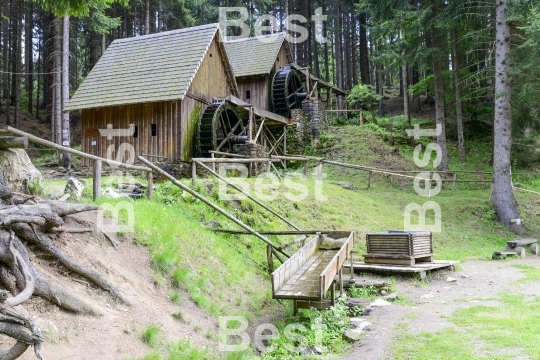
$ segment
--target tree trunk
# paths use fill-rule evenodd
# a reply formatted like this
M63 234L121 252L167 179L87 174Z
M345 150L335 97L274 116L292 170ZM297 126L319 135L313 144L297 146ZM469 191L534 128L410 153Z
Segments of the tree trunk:
M57 17L54 21L54 84L54 92L53 96L54 110L54 137L57 144L62 145L61 126L62 117L61 104L62 95L61 76L61 58L62 54L61 45L61 20Z
M157 32L159 32L163 31L163 0L158 0L158 27Z
M21 49L22 45L22 21L24 10L22 0L18 0L17 23L16 44L15 64L14 68L15 72L14 77L14 99L15 103L14 120L14 127L17 128L19 127L20 115L20 105L21 71L22 53Z
M33 17L33 2L26 3L27 9L25 20L25 70L26 74L25 79L25 89L28 95L28 113L32 114L33 104L34 76L33 75L34 68L33 53L33 30L34 26Z
M5 20L8 22L9 26L7 33L8 35L6 51L6 64L7 68L6 73L6 81L4 85L5 89L6 107L6 124L11 126L11 113L10 109L12 92L11 94L11 77L9 74L13 69L12 49L13 43L13 33L14 25L12 20L13 18L13 1L6 1L6 3L9 3L9 18Z
M511 131L512 124L510 95L511 91L511 85L507 75L507 70L510 66L509 52L511 47L510 42L510 27L506 21L507 5L507 0L496 0L496 32L495 55L495 99L493 165L493 203L500 222L511 230L517 233L522 233L523 229L519 215L517 203L513 195L513 189L511 173L511 148L512 144Z
M404 116L406 116L407 117L408 125L411 126L411 117L409 104L408 83L409 85L408 72L408 64L404 62L402 69L402 77L403 89L402 87L404 102Z
M379 61L376 65L377 88L377 91L380 97L378 107L378 112L380 116L384 116L384 101L383 82L382 65Z
M66 13L63 20L62 53L62 102L61 100L62 109L66 106L69 100L69 50L70 26L69 15ZM70 137L70 119L69 112L62 112L62 145L69 147L71 146ZM62 158L62 166L68 169L72 167L71 154L67 152L64 152Z
M358 56L357 33L357 27L358 19L356 15L352 15L351 20L351 25L352 47L352 52L351 56L352 60L352 87L358 84Z
M466 157L464 143L463 124L463 120L461 98L460 90L459 71L459 63L458 50L456 37L456 29L454 28L452 33L453 53L452 58L453 62L452 66L454 74L455 99L456 103L456 114L457 132L458 138L459 158L460 162L466 162Z
M3 1L2 12L3 15L2 20L2 54L3 72L2 76L3 86L3 93L2 97L6 100L6 113L9 109L9 99L9 84L8 80L9 76L9 32L9 1Z
M146 0L146 4L145 23L145 35L150 34L150 0Z
M435 99L435 108L436 124L441 127L442 130L437 137L437 145L439 146L441 153L441 160L438 166L438 170L445 171L449 168L446 145L445 122L444 87L443 81L442 64L441 56L439 52L441 49L441 43L440 34L438 33L438 29L431 29L432 37L432 47L436 52L433 56L434 91ZM433 9L433 17L438 16L438 9L435 1L434 0Z
M328 41L331 39L328 39L328 30L327 21L323 22L323 27L324 37L327 38L327 42L324 43L324 54L325 74L325 81L329 82L330 81L329 64L329 52Z
M343 70L344 66L343 61L343 26L340 6L337 7L338 20L337 29L335 39L335 49L336 53L335 60L335 69L337 82L337 86L343 90ZM342 111L343 105L343 96L339 95L337 97L337 109Z
M367 36L367 13L361 13L359 21L360 21L359 37L360 53L360 76L362 84L371 84L370 76L369 65L368 57L369 59L369 54Z

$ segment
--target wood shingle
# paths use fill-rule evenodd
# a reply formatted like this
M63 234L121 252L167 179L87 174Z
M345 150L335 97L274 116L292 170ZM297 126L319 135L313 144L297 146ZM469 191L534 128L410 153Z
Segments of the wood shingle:
M163 101L182 100L186 94L218 30L218 24L210 24L201 26L136 37L115 40L106 50L64 109L66 111Z
M236 78L247 76L260 75L265 75L270 73L273 68L280 50L284 42L286 33L282 32L273 34L247 38L238 40L228 41L224 43L234 74Z

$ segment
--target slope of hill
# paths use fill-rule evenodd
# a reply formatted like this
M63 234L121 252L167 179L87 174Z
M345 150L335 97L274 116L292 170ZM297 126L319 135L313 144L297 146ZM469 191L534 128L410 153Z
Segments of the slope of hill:
M236 229L235 225L205 205L168 183L158 183L155 200L129 200L135 214L134 233L116 233L120 245L118 253L99 237L69 236L62 240L62 246L68 254L85 260L85 265L103 272L136 301L132 308L118 305L105 294L91 295L96 304L104 308L108 315L100 318L71 315L36 298L27 309L44 331L47 340L43 346L45 358L115 359L122 358L141 358L148 354L148 359L206 358L211 359L227 356L218 351L218 316L246 315L250 323L250 333L261 322L278 323L291 313L290 304L272 301L269 276L266 270L266 244L252 236L235 236L214 232L212 228ZM423 204L427 200L437 201L442 211L442 232L434 234L435 257L439 259L488 259L492 251L501 249L512 236L507 230L496 223L489 196L489 186L459 184L455 190L445 187L440 194L429 199L416 194L410 179L392 181L387 175L373 175L370 188L366 189L367 175L356 170L345 170L324 164L323 172L329 176L320 184L310 175L307 180L294 179L296 183L306 186L305 194L279 183L258 179L245 180L252 190L262 183L268 184L262 192L268 195L273 191L274 200L262 200L303 229L354 230L358 254L365 250L363 240L367 232L403 228L405 206L411 203ZM388 145L388 137L371 127L347 126L332 128L323 137L323 148L319 151L329 159L398 170L417 170L398 144ZM257 230L287 230L285 224L249 200L219 202L219 183L210 179L200 179L196 189ZM523 218L533 236L539 236L538 217L539 197L517 192L518 201L522 204ZM54 264L35 259L51 277L62 279L66 274ZM349 190L336 183L340 180L349 181L355 186ZM295 238L271 237L272 241L284 244ZM100 203L115 204L122 200L101 199ZM305 198L300 201L290 201L290 194ZM77 291L85 293L86 284L81 284ZM294 169L281 175L293 176ZM33 355L28 353L22 358L31 359Z

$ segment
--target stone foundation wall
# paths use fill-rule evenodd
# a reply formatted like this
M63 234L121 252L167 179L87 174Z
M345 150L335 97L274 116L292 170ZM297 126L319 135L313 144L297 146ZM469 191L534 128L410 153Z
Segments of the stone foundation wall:
M267 148L259 144L248 143L246 144L235 144L233 147L233 153L235 154L247 156L253 158L268 158L269 154ZM251 163L250 176L256 176L267 171L268 163ZM246 164L246 166L250 167L250 164Z
M299 155L303 154L304 147L311 142L311 128L310 119L307 113L300 109L292 109L291 112L291 119L294 123L293 134L292 138L288 138L287 153L293 155Z
M313 147L317 147L319 139L321 130L320 118L319 99L310 99L302 101L302 109L307 115L309 119L310 124L311 142Z

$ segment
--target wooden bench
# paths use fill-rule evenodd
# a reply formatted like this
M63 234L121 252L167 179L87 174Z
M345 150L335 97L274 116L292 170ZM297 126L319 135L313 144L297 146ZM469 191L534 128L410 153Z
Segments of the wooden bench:
M505 249L501 252L494 252L492 256L494 260L504 259L509 256L516 256L525 257L526 251L526 247L529 246L532 253L538 256L539 248L538 244L536 239L531 238L523 239L508 241Z
M324 309L334 305L335 293L334 277L339 276L340 292L343 292L342 266L346 259L351 259L351 253L354 243L354 234L350 232L331 232L327 234L319 234L306 244L272 273L272 286L273 298L294 300L294 313L300 308L311 308ZM320 248L324 241L329 239L344 239L339 248L325 249ZM331 290L330 300L326 296L327 290Z

